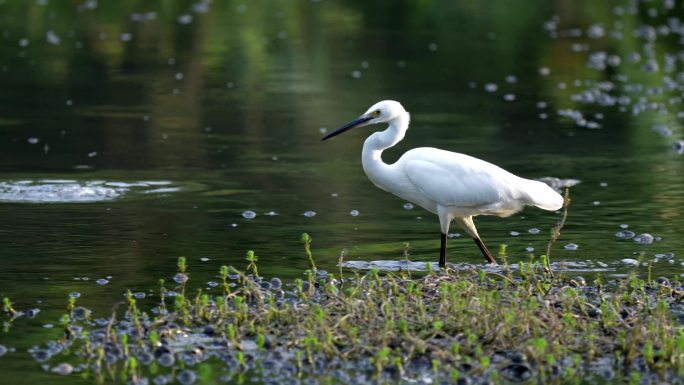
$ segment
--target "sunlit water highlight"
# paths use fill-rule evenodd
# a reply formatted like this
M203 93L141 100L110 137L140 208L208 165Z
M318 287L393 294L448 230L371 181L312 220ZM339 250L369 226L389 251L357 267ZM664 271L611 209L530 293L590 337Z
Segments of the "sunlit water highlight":
M179 187L172 186L172 181L146 181L132 182L57 180L39 180L0 181L0 202L13 203L89 203L107 201L118 199L130 193L145 194L154 194L171 193L179 191Z

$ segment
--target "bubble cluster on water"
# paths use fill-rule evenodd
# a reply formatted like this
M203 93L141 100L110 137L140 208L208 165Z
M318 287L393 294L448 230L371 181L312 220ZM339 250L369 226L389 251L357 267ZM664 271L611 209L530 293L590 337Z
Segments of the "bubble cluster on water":
M188 276L186 274L182 273L177 273L173 278L173 280L177 283L181 284L187 281L188 280Z
M129 20L133 22L140 23L144 23L152 21L157 19L157 13L152 11L151 12L141 13L133 13L129 15ZM90 0L93 1L95 0Z
M643 233L638 235L633 238L633 241L636 243L645 245L653 243L655 239L652 235L647 233Z
M684 140L681 139L676 141L673 144L673 148L675 151L676 152L681 155L684 154Z
M615 235L617 238L624 239L630 239L634 238L636 234L634 232L627 230L623 230L616 232Z
M193 20L193 19L192 15L186 14L185 14L178 16L177 19L176 19L178 23L184 25L191 24Z
M64 376L68 375L72 373L74 369L72 365L68 363L62 363L52 368L51 371L60 375L64 375Z
M487 83L484 85L484 89L488 92L490 92L492 93L497 91L498 90L498 86L494 83Z
M621 260L621 263L632 266L637 266L639 265L639 261L631 258L626 258Z
M563 106L556 111L560 117L569 119L576 127L587 129L600 129L611 121L601 122L605 111L610 110L634 116L652 114L659 117L657 121L672 121L684 117L681 105L684 93L684 50L673 50L669 43L673 36L684 44L684 24L676 12L665 4L672 4L672 0L664 0L662 8L653 8L640 9L636 6L614 7L613 22L599 22L580 27L572 25L558 16L554 16L542 25L551 39L564 39L568 41L568 49L572 54L581 56L589 70L600 74L583 79L577 79L572 82L556 81L557 86L572 105L557 103ZM663 137L670 137L676 134L682 135L681 127L668 124L658 123L651 126L654 132ZM625 51L615 46L628 37L637 39L636 49ZM670 144L676 153L684 155L684 139L678 139ZM537 69L537 75L552 77L553 70L545 65ZM489 82L484 84L484 91L492 93L500 90L496 83ZM633 16L645 11L652 19L640 19L638 24L632 23ZM515 93L511 91L504 95L504 100L511 101L515 99ZM540 119L547 119L551 114L545 112L538 114ZM512 85L516 82L506 76L506 82ZM594 117L589 116L589 107L593 107ZM538 108L546 108L546 102L540 102ZM476 82L470 82L470 88L476 88ZM654 18L663 15L662 19Z
M256 217L257 215L254 211L248 210L246 211L245 211L241 214L243 218L248 219L252 219Z
M664 259L669 260L673 260L675 256L675 254L671 252L667 252L669 253L659 253L654 255L655 259L657 260Z

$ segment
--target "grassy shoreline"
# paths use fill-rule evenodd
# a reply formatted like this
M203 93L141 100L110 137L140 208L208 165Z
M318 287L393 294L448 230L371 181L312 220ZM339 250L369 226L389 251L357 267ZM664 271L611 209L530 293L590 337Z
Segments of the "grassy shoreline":
M508 268L502 274L479 271L436 270L418 274L407 271L383 274L374 268L366 272L340 270L337 276L314 268L305 272L305 277L286 284L277 278L266 280L258 275L258 259L250 252L245 273L224 265L219 272L221 293L212 295L191 288L185 257L179 259L173 290L160 280L158 305L144 312L129 291L125 305L106 318L98 318L71 298L61 322L65 336L31 351L35 359L48 365L49 370L62 374L79 373L99 379L139 384L176 382L187 384L217 378L234 383L278 381L282 383L516 383L580 383L591 381L640 384L665 382L684 383L684 289L679 281L641 279L635 274L617 281L585 283L583 279L548 274L543 261L523 263L515 274ZM4 309L13 317L21 315L7 298ZM304 242L310 256L309 240Z

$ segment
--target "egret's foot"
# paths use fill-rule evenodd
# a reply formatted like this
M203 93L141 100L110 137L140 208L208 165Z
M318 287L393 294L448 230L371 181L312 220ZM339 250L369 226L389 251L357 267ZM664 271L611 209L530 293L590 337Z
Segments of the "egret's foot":
M496 265L498 264L491 253L486 247L479 237L473 239L478 246L485 258L487 259L488 263Z

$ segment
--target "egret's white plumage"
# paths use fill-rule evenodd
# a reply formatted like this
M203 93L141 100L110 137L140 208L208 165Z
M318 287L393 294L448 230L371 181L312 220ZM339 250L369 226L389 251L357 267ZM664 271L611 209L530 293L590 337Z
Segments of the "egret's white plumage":
M442 247L440 255L440 264L445 265L446 239L451 221L456 221L460 227L474 239L489 262L495 261L480 239L472 219L475 215L493 215L504 217L519 211L526 205L532 205L547 210L559 210L563 204L562 196L542 182L521 178L495 165L467 155L426 147L409 150L394 164L383 163L381 156L383 151L393 146L403 139L408 128L410 117L401 104L395 101L386 100L375 104L360 117L323 138L328 139L352 128L374 123L389 123L388 127L383 131L373 133L365 141L362 153L362 166L369 179L378 187L438 215L440 219L442 238Z

